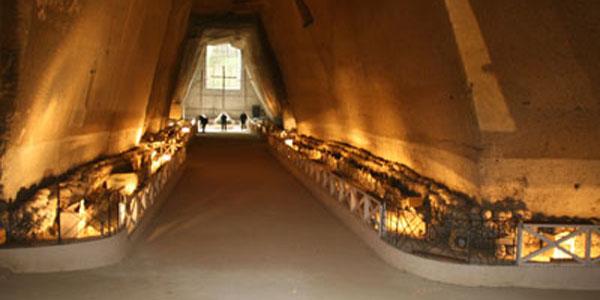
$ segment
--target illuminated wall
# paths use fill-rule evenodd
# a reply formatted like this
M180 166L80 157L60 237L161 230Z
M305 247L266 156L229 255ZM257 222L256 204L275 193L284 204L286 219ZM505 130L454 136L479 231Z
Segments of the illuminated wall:
M187 32L191 6L191 0L173 0L171 11L165 35L162 44L161 54L156 69L155 77L146 115L146 130L155 132L161 129L165 124L165 116L169 116L171 97L176 87L177 76L182 59L182 54L184 50L183 41Z
M477 165L479 149L479 130L462 65L444 3L439 1L379 1L377 6L367 1L305 1L314 16L315 23L304 29L294 1L274 1L265 11L263 20L283 72L293 113L300 132L328 140L338 140L371 150L377 155L405 163L423 174L437 179L455 188L472 193L477 193L479 175Z
M461 191L493 201L507 197L525 201L532 210L550 214L588 217L600 215L600 55L600 7L595 1L475 1L463 0L429 1L410 0L352 1L304 0L312 13L315 22L305 28L294 1L272 1L263 7L263 19L284 75L292 111L299 132L328 140L339 140L370 150L378 155L404 163L423 174Z
M2 65L0 141L2 197L12 198L20 188L37 182L44 176L57 174L100 155L119 152L135 144L144 129L155 131L164 123L180 69L189 7L197 17L229 12L258 13L286 85L279 103L271 102L283 116L286 128L327 140L337 140L367 149L379 156L402 163L457 190L491 201L510 197L525 201L531 209L553 215L599 216L600 212L600 20L600 4L596 1L545 1L397 0L363 1L304 0L307 10L300 11L293 0L111 0L99 1L61 0L9 1L0 3L0 61Z
M3 1L1 9L9 8L14 19L3 30L13 41L2 46L3 54L8 44L12 50L12 56L17 63L11 81L13 94L4 98L13 106L3 121L5 128L2 137L4 152L1 160L3 193L2 198L14 198L19 189L38 182L43 177L57 175L78 164L89 161L99 156L123 151L136 144L143 132L148 100L150 96L162 44L170 40L164 38L167 24L177 22L169 20L173 0L129 0L85 1L73 0L43 1Z
M481 157L480 167L482 171L482 194L492 198L505 195L526 200L531 207L551 213L600 217L600 3L596 1L529 1L506 0L502 1L470 1L488 47L492 63L488 71L496 75L517 128L514 132L486 133L481 137L484 148Z

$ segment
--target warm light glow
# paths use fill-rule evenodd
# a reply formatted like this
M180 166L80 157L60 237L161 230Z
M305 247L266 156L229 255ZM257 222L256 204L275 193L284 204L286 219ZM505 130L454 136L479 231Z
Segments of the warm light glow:
M386 231L395 233L416 238L424 238L426 231L426 224L422 218L416 213L408 211L393 212L387 211L385 221Z
M0 228L0 245L2 245L6 243L6 230L4 228Z
M480 127L482 131L503 132L514 132L516 129L516 125L500 87L498 80L494 72L488 72L481 66L492 65L491 56L470 1L466 0L445 0L447 11L449 15L458 49L462 60L465 73L469 82L473 83L471 92L477 119Z
M124 187L123 193L127 195L131 195L136 190L137 186L137 180L134 182L127 182L125 186Z
M162 165L160 160L152 160L151 165L151 173L154 174L161 166Z
M167 162L171 161L172 157L170 154L166 153L157 158L156 154L154 152L152 156L151 172L154 173L162 166Z
M309 159L314 160L321 160L322 158L322 153L318 151L311 151L309 154Z
M137 132L136 133L136 137L135 144L138 145L139 145L140 142L142 138L143 134L143 128L138 128Z
M542 248L542 246L547 248L548 250L542 252L529 259L529 261L534 262L546 263L551 262L554 260L564 260L571 261L574 257L552 245L549 246L545 243L542 244L540 239L524 231L524 238L522 246L523 248L523 253L522 257L525 257ZM584 234L578 234L560 243L560 246L569 252L580 257L585 257L586 238ZM557 241L572 233L572 231L563 231L557 234L553 235L545 233L539 233L551 240Z
M186 134L191 132L191 129L188 127L183 127L182 129L181 127L181 132Z
M118 174L112 174L107 180L107 185L109 189L119 190L122 194L127 195L132 195L136 190L138 186L138 179L137 174L133 173L122 173Z
M80 200L80 201L78 213L79 221L77 225L77 236L80 237L84 236L84 230L86 226L86 219L87 219L85 207L85 201L84 199Z
M559 245L567 250L571 253L575 253L575 237L572 237L561 243ZM556 247L553 250L552 259L572 259L572 256L568 254ZM557 241L572 233L567 231L568 232L563 232L558 234L554 236L555 241Z
M294 147L294 140L292 139L286 139L284 142L286 145L292 148Z
M125 221L126 213L126 204L123 202L119 202L118 207L118 214L119 226L123 225Z

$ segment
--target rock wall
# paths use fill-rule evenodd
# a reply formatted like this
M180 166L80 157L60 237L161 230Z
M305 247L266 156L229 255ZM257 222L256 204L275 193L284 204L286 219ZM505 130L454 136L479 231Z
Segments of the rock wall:
M14 198L20 189L36 183L46 176L58 175L75 166L100 156L124 151L137 143L142 135L152 85L172 6L172 0L115 0L99 1L65 0L55 1L44 0L40 1L2 1L2 34L7 33L8 42L2 44L2 58L10 57L9 71L3 71L3 92L5 84L9 84L8 93L2 92L3 108L3 121L2 139L5 149L1 159L3 193L2 198ZM4 108L5 101L13 107Z
M485 132L482 137L484 148L481 158L480 167L482 171L482 195L491 199L506 196L523 199L533 208L555 215L565 214L591 217L600 216L600 5L597 1L470 1L489 50L492 63L490 70L496 75L517 128L515 132L499 133Z
M146 130L155 132L161 129L165 124L165 116L169 116L171 97L175 88L178 73L183 53L183 41L188 29L188 24L191 8L191 0L173 0L173 5L166 32L163 42L159 61L156 70L152 93L148 104L148 108L146 116Z
M380 157L400 163L451 188L485 200L523 199L530 209L550 215L592 217L600 214L600 57L600 3L589 0L556 1L386 0L377 1L289 0L153 0L103 1L61 0L11 1L0 3L0 49L1 75L0 141L2 198L14 198L20 189L102 155L123 151L136 143L145 129L154 131L164 124L181 56L189 8L197 16L226 16L226 12L258 13L282 73L286 91L282 108L286 128L327 141L340 141L367 150Z
M423 1L411 0L353 1L304 0L314 20L307 27L294 1L271 1L262 8L263 20L282 69L287 87L292 116L300 133L326 140L336 140L366 149L382 157L405 164L425 176L433 178L452 188L486 200L496 201L511 198L522 200L534 211L559 216L597 217L600 212L600 87L600 5L594 1Z
M14 113L14 108L17 92L18 70L19 60L18 35L18 31L15 25L19 17L17 1L5 1L0 4L0 101L0 121L0 139L0 158L5 154L9 136L7 133L9 127L9 123ZM3 194L3 185L0 181L0 194ZM2 176L3 170L0 166L0 176Z
M454 188L473 194L478 192L479 172L476 164L480 151L479 132L467 83L444 3L440 1L378 1L376 5L368 1L318 1L304 0L314 17L314 23L305 28L294 1L273 1L264 7L263 21L283 72L291 108L300 133L326 140L336 140L366 149L382 157L404 163L428 177L435 178Z

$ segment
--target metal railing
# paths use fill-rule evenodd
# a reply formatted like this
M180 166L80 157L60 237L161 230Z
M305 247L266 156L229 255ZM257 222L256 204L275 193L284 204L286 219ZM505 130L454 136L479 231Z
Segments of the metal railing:
M19 213L21 208L10 208L4 212L3 222L8 225L5 229L5 241L0 247L24 247L71 243L110 237L126 229L129 234L133 233L149 209L156 203L158 196L174 173L181 167L186 158L186 147L181 147L173 155L170 161L166 162L151 175L147 177L131 195L126 196L119 190L110 190L105 187L100 189L94 197L93 202L86 204L85 195L80 203L71 204L72 209L65 210L61 198L60 192L62 184L56 184L53 188L57 194L55 203L50 203L44 207L40 207L37 214L27 214ZM85 205L92 205L94 213L88 214ZM31 218L43 218L44 226L40 226L39 222ZM53 213L49 216L44 215L49 212Z
M279 153L283 155L324 189L355 216L361 220L380 235L384 234L383 228L384 216L384 206L381 202L352 184L346 181L317 163L307 160L287 145L283 144L272 138L269 138L269 142Z
M379 237L400 250L417 255L471 264L508 265L545 264L547 265L570 264L592 267L600 267L600 225L566 224L527 224L519 223L520 219L508 217L504 214L481 214L483 207L474 207L467 211L463 208L444 207L436 204L427 196L417 199L418 205L414 206L408 205L414 199L385 200L364 191L359 184L353 184L353 178L345 178L337 174L336 169L329 166L320 159L321 155L314 156L306 153L287 132L278 130L268 126L259 126L254 130L265 135L269 143L279 156L291 162L294 167L305 174L364 223L378 233Z
M413 207L402 207L389 203L370 194L331 171L326 166L308 159L294 148L293 144L288 144L276 137L268 136L269 143L279 155L291 162L293 166L304 173L332 197L344 206L355 216L379 235L379 237L400 250L418 255L467 263L484 264L515 264L516 238L503 236L507 227L515 229L516 225L509 221L493 220L494 226L486 226L484 220L477 221L452 217L442 218L433 218L430 213L417 212Z
M486 228L481 220L478 224L469 219L448 219L436 224L428 223L427 217L410 207L402 207L388 203L369 194L347 180L337 175L324 166L308 159L277 138L269 137L269 143L278 153L286 158L297 168L318 184L334 198L348 208L350 212L375 231L384 240L395 247L404 251L423 256L432 256L448 260L472 263L499 264L509 264L514 263L515 245L514 239L504 238L506 242L508 251L498 256L498 238L501 226L511 226L507 221L505 225L496 219L494 228ZM459 226L464 230L456 230Z
M170 161L161 167L154 175L150 177L147 184L141 188L130 197L127 197L124 202L119 202L119 222L120 226L126 228L129 234L133 233L147 212L156 202L160 193L164 188L168 181L172 176L183 164L186 158L186 148L182 147L173 157Z
M518 225L517 250L517 263L520 265L549 263L560 264L573 264L587 266L600 266L600 226L596 225L575 225L522 223Z

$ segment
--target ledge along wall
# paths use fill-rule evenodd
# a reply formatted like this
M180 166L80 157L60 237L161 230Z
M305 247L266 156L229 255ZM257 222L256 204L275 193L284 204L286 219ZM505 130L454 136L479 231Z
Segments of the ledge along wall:
M330 211L356 234L379 256L386 262L394 267L427 279L444 283L475 287L515 287L549 289L588 290L599 290L600 268L584 267L580 265L521 266L480 265L456 263L418 256L398 249L384 241L373 228L368 226L358 217L351 213L349 209L329 194L327 190L318 184L287 158L271 148L272 154Z
M507 198L522 199L531 211L557 216L598 217L600 213L600 75L600 4L595 2L568 1L546 3L512 0L491 3L465 0L442 1L391 0L374 3L362 1L304 0L315 21L306 27L294 1L273 1L262 8L262 18L281 67L288 94L290 113L288 125L295 122L298 132L325 140L336 140L369 150L379 156L406 164L413 169L450 187L483 200L498 201Z
M152 205L145 210L143 216L130 234L125 226L113 236L91 240L86 240L56 245L33 247L21 247L0 249L0 269L5 268L15 273L43 273L82 270L102 267L118 263L126 257L137 241L145 236L153 223L153 219L178 183L185 169L185 163L178 165L162 189L156 195ZM177 154L182 156L185 162L185 152ZM178 151L186 151L184 148Z
M75 166L102 156L121 152L135 145L143 134L145 121L155 131L168 116L169 83L177 58L179 39L183 39L190 7L190 0L81 1L77 0L53 1L11 1L0 3L2 14L2 63L10 62L10 68L2 71L2 106L1 159L1 184L3 188L1 198L14 199L21 188L35 184L45 177L58 175Z

